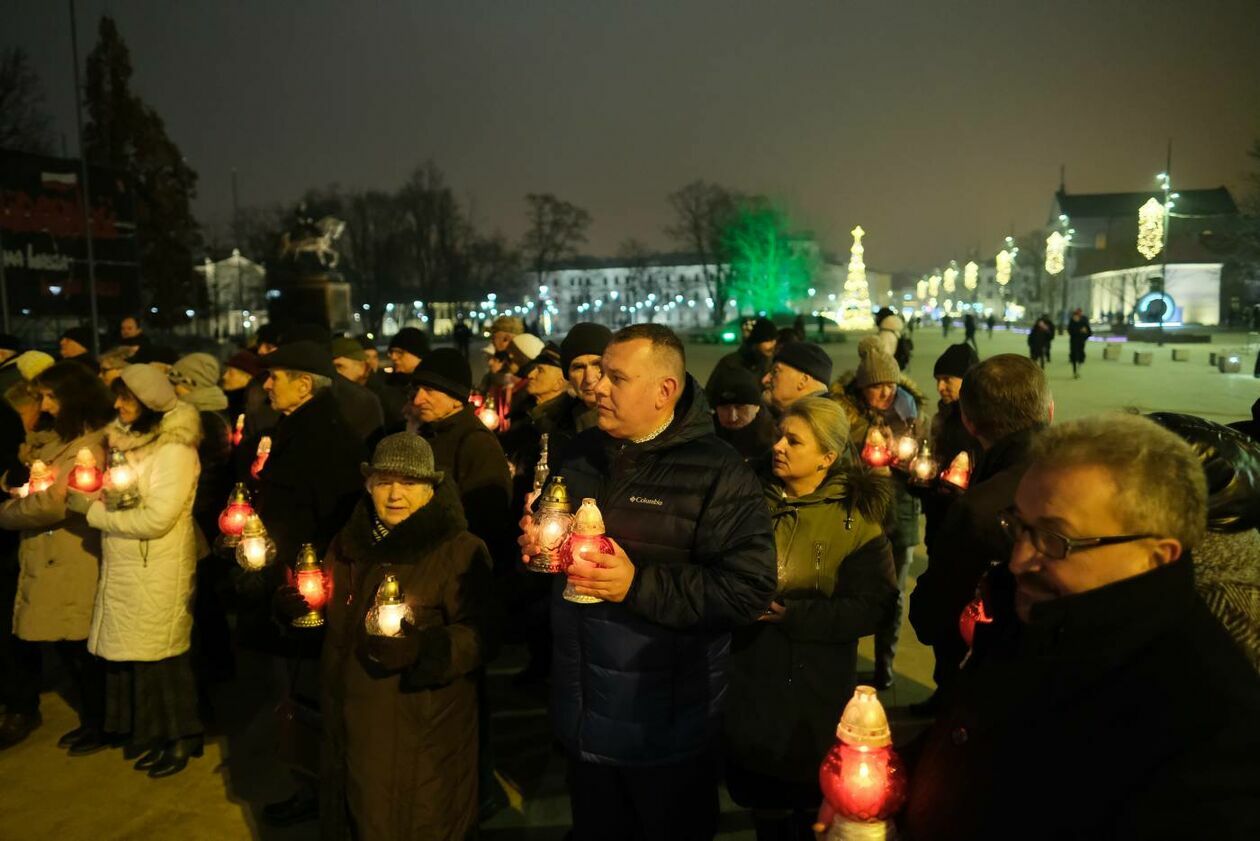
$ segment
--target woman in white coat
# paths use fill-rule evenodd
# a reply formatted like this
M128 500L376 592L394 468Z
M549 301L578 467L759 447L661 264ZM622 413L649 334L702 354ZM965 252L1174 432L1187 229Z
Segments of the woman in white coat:
M134 753L149 748L134 766L154 777L170 776L184 769L190 757L202 754L202 732L190 655L195 565L203 539L193 522L192 509L199 470L197 446L201 433L200 419L194 407L179 400L167 377L154 366L129 364L112 386L118 416L107 432L111 451L121 452L133 472L138 504L120 508L117 489L106 488L101 499L72 493L68 506L85 514L88 525L102 532L102 564L88 644L90 651L106 661L105 729Z

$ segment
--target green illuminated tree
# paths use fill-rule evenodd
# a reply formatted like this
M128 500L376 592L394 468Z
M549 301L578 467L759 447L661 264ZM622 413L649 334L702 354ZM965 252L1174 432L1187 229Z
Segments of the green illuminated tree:
M804 298L813 281L817 264L817 249L808 237L790 233L787 215L760 198L744 201L724 228L722 238L723 249L729 260L731 275L729 286L730 297L735 299L741 312L748 308L755 312L784 310L788 300Z

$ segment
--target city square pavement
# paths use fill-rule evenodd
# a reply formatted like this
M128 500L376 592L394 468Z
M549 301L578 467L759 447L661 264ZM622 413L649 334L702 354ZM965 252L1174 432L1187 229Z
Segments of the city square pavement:
M0 841L12 839L142 839L265 839L275 841L313 837L314 823L277 831L262 825L256 816L262 804L289 794L288 776L274 759L271 711L276 699L276 676L267 662L246 656L240 662L236 681L213 690L214 717L204 756L176 777L154 781L130 769L116 750L73 759L54 746L58 736L78 723L69 707L52 686L43 696L44 725L25 742L0 754ZM1121 361L1103 361L1102 342L1091 342L1081 380L1072 379L1064 336L1055 341L1049 374L1058 420L1118 409L1188 412L1222 422L1247 417L1260 391L1260 381L1251 376L1257 347L1242 355L1243 374L1222 375L1208 365L1209 351L1246 351L1247 334L1219 334L1211 345L1122 346ZM547 729L544 685L515 687L509 678L524 664L520 646L509 646L489 670L494 709L493 733L497 768L506 785L508 805L484 825L483 838L497 840L550 841L563 838L568 821L563 758L555 751ZM904 706L930 694L932 658L906 626L897 659L897 685L880 695L892 713L894 730L910 730L922 724L908 718ZM947 343L963 339L959 328L945 340L936 326L915 333L916 353L908 373L926 393L933 393L932 363ZM978 340L981 356L1004 352L1026 353L1025 335L998 331L991 339L981 330ZM752 839L749 819L724 797L720 839ZM689 368L702 382L727 346L690 345ZM838 375L856 365L856 342L828 345ZM1134 350L1151 350L1154 364L1146 368L1132 364ZM859 669L870 669L870 639L861 644ZM1189 361L1171 361L1172 347L1189 349ZM920 573L926 560L920 550L911 574Z

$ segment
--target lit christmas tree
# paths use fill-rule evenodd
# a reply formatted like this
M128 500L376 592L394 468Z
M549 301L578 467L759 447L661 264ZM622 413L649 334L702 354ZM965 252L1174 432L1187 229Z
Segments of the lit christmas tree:
M870 329L874 326L868 284L866 277L864 258L864 249L861 241L865 233L860 224L851 231L854 241L850 251L851 255L841 305L842 309L840 327L847 330Z

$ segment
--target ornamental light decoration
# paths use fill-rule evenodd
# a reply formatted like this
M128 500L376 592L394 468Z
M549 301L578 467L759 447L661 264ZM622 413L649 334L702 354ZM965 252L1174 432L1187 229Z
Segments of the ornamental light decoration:
M926 299L928 295L928 281L920 279L917 283L917 298L922 301Z
M1044 267L1047 274L1054 276L1063 272L1065 267L1065 257L1068 240L1062 233L1056 230L1047 237L1046 242L1045 262Z
M938 274L932 274L928 280L928 293L930 298L935 298L939 295L942 277Z
M964 285L967 290L975 290L978 285L978 264L974 261L968 261L964 267Z
M947 293L951 293L955 292L958 273L957 269L952 265L945 269L943 275L943 291Z
M847 329L864 329L872 326L871 305L868 283L865 270L863 238L866 232L859 224L850 232L853 237L847 274L843 289L844 295L841 303L842 317L842 325Z
M1009 284L1011 277L1013 259L1013 255L1008 250L1004 249L996 254L995 263L995 281L1000 287L1004 287Z
M1165 206L1152 196L1139 210L1137 249L1142 256L1149 261L1156 257L1163 250Z

